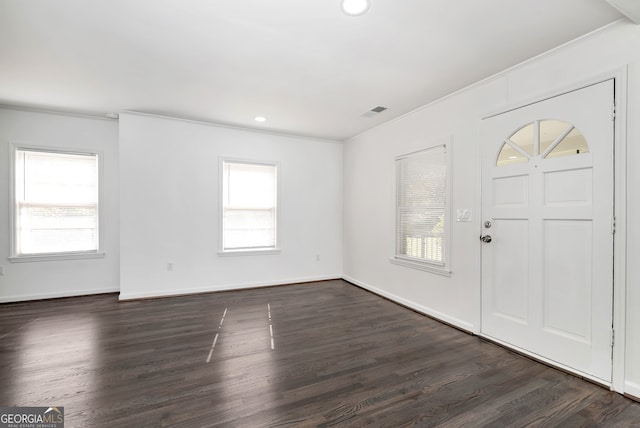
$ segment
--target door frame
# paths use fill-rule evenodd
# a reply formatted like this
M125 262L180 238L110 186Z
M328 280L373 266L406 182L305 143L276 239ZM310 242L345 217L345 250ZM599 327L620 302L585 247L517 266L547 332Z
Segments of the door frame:
M614 241L613 303L612 314L615 338L612 350L612 383L603 384L615 392L624 393L625 377L626 304L627 248L626 242L627 224L627 187L626 183L627 171L627 81L628 67L624 66L605 73L598 74L589 79L581 80L574 83L534 97L516 102L511 102L504 107L485 113L478 118L476 129L476 157L477 165L476 172L477 193L475 228L478 237L482 235L482 160L480 154L480 125L482 120L587 87L608 80L614 79L615 117L614 130L614 215L616 219ZM476 249L480 262L478 266L478 285L475 298L478 306L475 323L477 327L473 333L486 338L482 332L482 283L481 242L478 238ZM487 339L556 367L583 377L584 374L503 342L491 338ZM593 378L596 383L602 384L601 380Z

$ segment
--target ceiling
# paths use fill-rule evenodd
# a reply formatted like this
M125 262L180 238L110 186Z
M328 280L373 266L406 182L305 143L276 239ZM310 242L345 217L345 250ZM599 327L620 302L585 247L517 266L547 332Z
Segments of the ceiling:
M44 1L0 0L0 104L102 115L108 112L135 111L341 141L623 17L620 13L603 0L373 0L368 13L354 18L341 13L338 0L50 0ZM389 109L376 115L362 115L378 105ZM259 124L253 117L265 116L268 120Z

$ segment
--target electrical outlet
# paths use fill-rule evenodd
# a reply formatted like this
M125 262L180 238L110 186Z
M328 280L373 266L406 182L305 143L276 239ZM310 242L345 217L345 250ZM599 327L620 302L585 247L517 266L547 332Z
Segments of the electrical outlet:
M320 254L316 254L316 261L320 261Z
M174 263L172 262L167 262L167 271L172 272L174 269Z

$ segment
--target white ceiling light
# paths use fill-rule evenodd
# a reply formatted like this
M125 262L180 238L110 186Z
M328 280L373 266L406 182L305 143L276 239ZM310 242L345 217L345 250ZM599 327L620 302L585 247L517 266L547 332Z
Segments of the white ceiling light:
M341 7L344 13L351 16L356 16L364 14L368 10L370 6L370 0L341 0Z
M266 121L266 117L262 116L256 116L254 119L255 121L260 122L264 122Z

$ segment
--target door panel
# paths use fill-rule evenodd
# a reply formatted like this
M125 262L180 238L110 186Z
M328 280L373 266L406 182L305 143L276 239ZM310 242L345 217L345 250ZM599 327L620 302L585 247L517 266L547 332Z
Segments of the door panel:
M494 233L501 240L500 244L494 246L494 284L492 310L496 316L507 318L524 324L528 324L528 287L529 251L528 238L529 228L527 220L509 219L505 220L496 220L493 227Z
M562 334L570 336L574 339L586 343L591 343L591 315L589 309L591 305L591 275L590 268L592 264L591 256L592 240L591 232L592 222L588 221L556 220L546 220L544 224L544 310L545 308L543 328L551 333ZM567 310L568 303L576 309L571 311Z
M613 237L610 226L613 214L613 79L485 119L481 125L482 178L482 207L483 235L492 235L492 240L482 243L482 330L484 334L604 381L611 381L611 343L613 280Z
M520 176L502 177L496 178L493 182L494 207L528 207L528 176L524 175Z
M544 174L544 183L545 207L560 206L583 206L587 207L592 205L592 173L591 168L549 172Z

